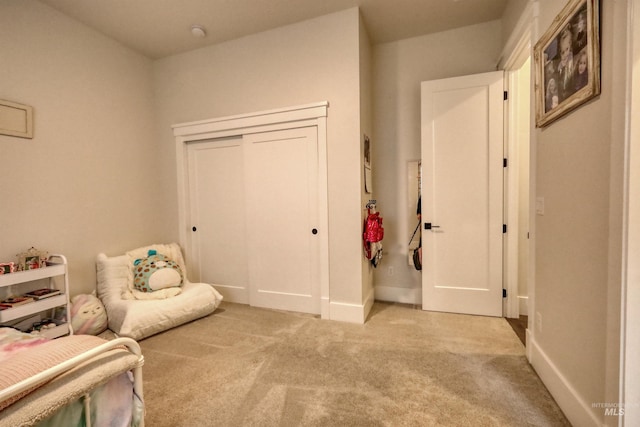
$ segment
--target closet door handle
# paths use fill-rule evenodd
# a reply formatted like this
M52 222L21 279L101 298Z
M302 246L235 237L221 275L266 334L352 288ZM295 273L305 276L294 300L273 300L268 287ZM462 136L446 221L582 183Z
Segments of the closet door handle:
M315 228L312 229L312 234L316 235L318 232L319 231Z
M198 231L197 230L197 229L194 225L192 228L193 233L194 232Z
M440 226L434 225L433 225L430 223L425 223L424 225L424 229L426 230L430 230L434 228L440 228Z

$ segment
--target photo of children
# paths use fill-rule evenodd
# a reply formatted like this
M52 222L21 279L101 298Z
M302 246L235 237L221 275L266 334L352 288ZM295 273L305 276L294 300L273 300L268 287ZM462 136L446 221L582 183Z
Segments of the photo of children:
M534 46L535 78L536 127L544 127L601 94L600 74L601 64L600 47L600 4L599 0L569 0Z
M576 12L553 40L549 44L544 51L545 65L544 63L545 113L556 108L582 88L588 84L588 66L586 29L587 7L586 1Z
M578 54L577 65L575 72L574 83L575 87L575 91L577 91L583 87L588 83L588 62L587 53L584 49Z

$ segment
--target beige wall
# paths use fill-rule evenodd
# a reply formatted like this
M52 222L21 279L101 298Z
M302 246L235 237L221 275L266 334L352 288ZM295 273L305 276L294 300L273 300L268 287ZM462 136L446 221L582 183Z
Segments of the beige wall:
M159 148L163 172L164 203L169 209L170 224L177 224L175 144L170 125L179 123L324 101L329 101L328 120L328 157L330 281L330 301L357 305L362 303L361 195L360 102L359 39L360 29L358 8L348 10L160 60L154 64ZM177 238L177 229L173 226L172 237Z
M528 3L531 3L531 0L509 0L507 3L501 19L502 27L502 39L505 44L508 41L510 36L516 31L518 24L523 12L527 6Z
M34 139L0 136L0 261L13 261L16 254L34 246L39 249L67 255L70 265L71 294L93 291L95 285L95 256L102 251L113 254L166 237L174 227L165 214L167 208L163 205L162 172L158 170L158 150L154 138L152 75L152 62L36 1L0 0L0 99L31 105L34 109Z
M545 354L567 386L572 388L574 397L584 408L563 408L574 424L585 425L583 415L599 422L616 423L609 416L605 421L602 409L592 409L591 404L597 402L618 402L617 387L621 257L622 191L624 109L626 1L602 2L601 21L602 45L602 95L542 130L537 130L536 175L537 196L545 199L545 214L536 216L535 315L543 325L533 327L534 349ZM555 0L541 0L540 5L539 36L548 27L564 4ZM539 370L547 362L534 358L534 366ZM556 394L562 405L567 397Z
M409 203L407 193L407 162L420 159L420 82L430 80L479 73L494 70L501 48L501 25L498 20L486 23L434 34L374 46L373 58L374 124L374 141L373 161L375 165L374 188L385 223L385 256L382 266L375 273L376 296L380 298L420 304L421 274L407 263L407 244L416 225L415 206ZM389 267L393 267L393 276L389 271Z

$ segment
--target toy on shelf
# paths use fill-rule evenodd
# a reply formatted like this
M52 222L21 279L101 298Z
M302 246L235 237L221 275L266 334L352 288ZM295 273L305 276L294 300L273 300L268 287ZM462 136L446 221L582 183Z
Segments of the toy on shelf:
M48 252L39 250L33 247L24 252L17 255L18 259L18 266L17 270L22 271L31 270L44 267L46 266L46 262L48 258Z

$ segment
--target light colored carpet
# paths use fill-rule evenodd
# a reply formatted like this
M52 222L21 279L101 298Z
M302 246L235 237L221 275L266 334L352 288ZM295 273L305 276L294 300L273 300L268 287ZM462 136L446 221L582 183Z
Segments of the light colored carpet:
M359 325L323 320L311 315L255 308L239 304L223 303L214 314L141 341L145 364L143 371L148 426L447 426L566 426L570 425L525 358L524 348L505 319L427 312L400 305L376 302L366 324Z

